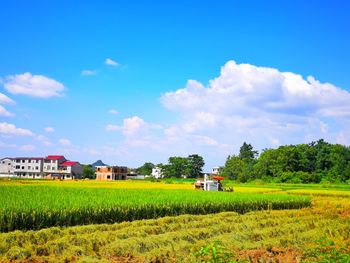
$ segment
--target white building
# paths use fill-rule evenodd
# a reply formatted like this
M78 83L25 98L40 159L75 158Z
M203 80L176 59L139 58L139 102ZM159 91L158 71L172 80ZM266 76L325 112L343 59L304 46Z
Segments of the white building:
M58 169L56 174L53 174L53 176L57 176L61 179L76 179L81 178L83 171L82 165L78 162L72 161L64 161L64 162L59 164Z
M218 175L220 172L220 168L218 165L217 167L213 167L212 170L212 174Z
M54 173L58 173L59 171L59 165L64 162L67 161L65 157L60 155L50 155L46 157L44 161L43 172L49 174Z
M50 155L45 158L41 157L24 157L8 158L4 158L0 160L0 177L7 177L12 176L20 178L28 178L33 179L50 178L69 179L82 178L83 170L81 164L77 162L67 161L65 157L60 155Z
M42 177L43 168L43 164L44 158L40 157L15 157L17 158L13 158L13 160L14 172L15 176L22 178L34 178L32 179L38 178L38 179Z
M13 159L11 158L2 158L4 159L0 159L0 177L9 177L14 176L14 174Z
M158 167L154 167L156 168L152 168L152 172L151 174L154 178L158 179L163 178L162 169Z

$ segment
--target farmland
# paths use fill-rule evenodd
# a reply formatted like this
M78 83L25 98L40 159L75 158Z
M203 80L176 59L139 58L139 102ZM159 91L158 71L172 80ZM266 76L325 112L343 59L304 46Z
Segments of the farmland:
M120 188L83 187L83 183L76 187L71 183L66 184L54 183L43 183L36 185L32 183L26 184L14 182L14 184L8 183L0 186L1 195L0 200L0 228L1 232L16 230L31 230L54 226L67 226L103 223L111 223L144 219L150 219L167 216L174 216L184 214L205 214L232 211L243 214L251 211L273 209L295 209L310 206L310 197L270 194L266 195L245 192L240 193L207 192L182 189L165 189L121 188L119 184L114 184ZM131 184L122 182L124 186ZM140 186L135 182L136 187ZM90 182L87 186L91 186Z
M39 262L68 262L72 261L87 262L203 262L213 259L212 250L216 250L217 262L224 261L256 262L263 259L267 262L347 262L350 249L350 201L347 186L328 188L291 185L283 189L277 185L254 186L244 185L235 186L235 193L208 193L192 190L190 184L171 184L147 182L117 182L112 184L90 182L6 181L1 183L1 215L16 215L17 219L12 221L12 229L38 229L49 226L53 222L55 227L32 231L17 231L0 234L0 257L3 261L20 260ZM87 224L99 223L85 226L62 227L62 226ZM109 217L107 211L115 211ZM136 218L128 217L128 210L131 214ZM93 222L97 217L104 220ZM117 204L118 210L112 210Z

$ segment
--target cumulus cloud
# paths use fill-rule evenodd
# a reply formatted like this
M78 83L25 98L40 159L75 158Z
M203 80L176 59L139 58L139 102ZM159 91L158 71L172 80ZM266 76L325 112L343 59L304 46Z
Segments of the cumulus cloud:
M141 118L137 116L132 116L134 117L124 119L122 129L122 131L125 136L129 136L134 134L136 133L146 125L145 121Z
M86 76L96 75L98 73L94 70L82 70L81 73L81 75Z
M2 106L0 104L0 116L7 117L11 117L15 115L13 114L8 111Z
M53 127L47 126L49 127L45 127L44 130L49 133L51 133L55 132L55 129Z
M114 109L110 109L108 112L113 115L117 115L118 113L118 111Z
M61 144L63 146L71 146L71 144L70 140L66 139L62 139L64 138L60 139L59 140L59 144Z
M108 58L105 60L105 64L107 65L114 66L119 66L120 64L119 63L115 61L110 58Z
M2 93L0 93L0 104L15 104L15 102L10 98L9 97Z
M21 128L17 128L14 124L6 123L8 122L0 122L0 134L8 135L21 136L33 136L34 134L29 130Z
M120 131L122 132L124 136L131 136L135 134L141 130L144 127L148 126L145 121L141 118L137 116L132 116L134 117L126 118L123 120L123 124L122 126L114 125L110 124L106 126L106 131Z
M175 122L170 118L165 121L166 125L153 124L150 120L135 116L126 118L120 123L114 123L106 125L105 130L111 132L117 132L123 135L122 141L114 141L109 144L92 150L92 154L96 151L109 156L117 157L122 161L138 160L143 163L151 158L153 162L165 162L169 156L186 156L196 152L204 157L208 166L223 165L228 154L238 153L239 148L244 141L250 143L258 150L268 147L277 147L283 144L309 142L322 138L334 143L350 144L350 93L330 83L322 83L313 77L306 77L290 72L282 72L277 69L246 64L238 64L231 60L222 67L220 75L206 83L201 83L195 80L189 80L183 88L163 94L160 99L163 106L175 114Z
M336 126L331 124L336 120L342 120L350 118L350 93L330 83L322 83L311 76L304 78L300 75L290 72L281 72L275 68L261 67L248 64L238 64L233 61L229 61L221 69L220 75L205 85L195 80L189 80L185 87L162 95L161 102L165 108L178 113L181 120L165 130L166 136L173 137L191 134L212 138L217 143L227 143L236 148L244 141L248 140L262 147L273 146L280 143L292 143L321 138L334 139L338 130L344 128L340 125Z
M193 109L198 113L200 110L207 115L218 113L253 113L255 110L267 112L295 114L301 116L313 114L318 114L324 116L338 116L343 115L350 116L349 92L341 89L329 83L321 83L311 76L305 79L300 75L289 72L281 72L276 69L256 66L248 64L237 64L233 61L229 61L226 65L222 67L220 76L210 81L207 87L200 83L194 80L189 80L185 88L172 92L165 93L162 98L162 102L165 107L169 109L181 112Z
M11 75L4 78L4 88L9 92L13 94L19 94L42 98L47 98L57 96L63 96L63 91L64 93L65 88L63 84L53 79L40 75L33 75L28 72L27 73L15 75Z

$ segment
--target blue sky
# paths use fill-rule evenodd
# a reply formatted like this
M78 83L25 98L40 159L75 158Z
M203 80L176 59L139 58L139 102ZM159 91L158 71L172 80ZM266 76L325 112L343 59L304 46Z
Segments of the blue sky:
M9 1L1 3L0 29L0 148L1 156L26 156L64 153L68 158L87 163L100 159L112 164L122 164L135 167L146 161L165 162L169 156L199 153L205 157L207 168L223 164L228 154L237 152L243 141L248 141L258 150L283 144L308 142L322 137L331 142L350 145L350 109L348 105L350 82L350 36L350 4L343 1L154 1L147 3L143 1L52 1Z

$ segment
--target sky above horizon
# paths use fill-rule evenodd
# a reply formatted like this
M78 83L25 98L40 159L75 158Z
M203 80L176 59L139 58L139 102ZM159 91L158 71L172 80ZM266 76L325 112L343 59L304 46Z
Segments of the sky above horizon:
M0 156L43 156L51 154L63 154L69 159L88 164L100 159L109 164L137 167L147 161L165 164L170 156L185 156L196 153L204 157L208 171L214 166L223 165L229 154L236 154L244 141L252 144L255 149L274 148L286 144L308 143L323 138L332 143L350 145L350 4L344 1L150 1L44 1L15 0L0 3Z

